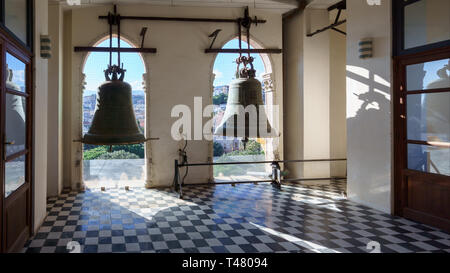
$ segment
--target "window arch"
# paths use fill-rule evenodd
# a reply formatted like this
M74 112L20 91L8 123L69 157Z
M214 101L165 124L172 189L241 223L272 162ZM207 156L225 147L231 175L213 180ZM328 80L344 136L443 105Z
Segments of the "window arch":
M146 145L142 144L121 146L114 146L111 153L106 146L95 146L83 144L81 149L83 162L82 167L82 180L84 185L88 187L111 187L134 186L144 186L146 177L148 176L146 165ZM81 102L81 114L82 136L88 131L92 121L97 101L97 92L98 88L105 80L104 71L109 64L109 53L99 52L93 52L85 55L82 67L82 71L84 79L83 93ZM121 62L126 70L125 77L125 81L132 85L133 105L136 117L139 127L144 134L146 133L146 108L147 102L145 88L145 81L142 76L146 75L146 67L142 55L138 53L121 53ZM94 46L99 47L109 47L110 39L108 35L98 41ZM120 42L121 47L128 48L135 47L130 41L125 38L121 37ZM118 53L112 53L112 64L117 64L117 57ZM112 40L114 48L117 46L118 36L113 36ZM100 67L99 64L105 64Z
M271 160L276 157L271 140L263 139L250 140L247 151L242 151L242 146L238 139L213 136L212 153L214 162L241 161L256 161ZM230 82L235 78L236 70L236 60L240 54L234 54L220 53L216 55L213 66L213 88L212 92L214 111L213 131L219 125L226 107L226 100ZM263 96L263 101L266 106L274 103L272 77L272 63L268 54L251 54L254 59L254 66L256 70L256 78L262 83L263 87L261 91ZM213 166L213 176L215 180L242 180L246 176L255 176L264 177L270 169L270 166L258 165L233 165L233 168L218 166ZM222 48L238 48L239 44L239 38L235 37L224 44ZM263 48L260 44L250 39L250 48ZM247 49L247 42L244 38L242 41L242 47ZM271 107L266 107L266 111L270 111ZM267 113L269 117L271 113Z

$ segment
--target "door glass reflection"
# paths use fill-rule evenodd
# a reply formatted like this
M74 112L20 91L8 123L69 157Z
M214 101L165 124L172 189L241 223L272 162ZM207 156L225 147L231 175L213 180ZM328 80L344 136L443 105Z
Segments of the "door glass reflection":
M6 152L7 156L11 155L18 152L23 151L26 147L26 116L25 112L26 108L26 99L25 97L9 94L7 92L6 97L6 135Z
M448 148L435 147L423 145L408 144L408 169L415 170L423 172L439 174L450 176L450 149Z
M7 197L25 183L25 175L26 171L25 166L25 162L26 156L22 156L10 161L5 163L5 197Z
M450 18L449 14L450 8L450 1L434 0L420 0L406 6L405 7L405 22L404 31L405 49L413 48L443 41L450 40Z
M412 65L406 66L407 78L407 91L417 91L424 90L437 89L450 88L450 59L443 59L440 60Z
M6 55L6 87L11 90L21 92L26 92L26 64L21 61L12 55L8 53Z
M27 0L5 0L5 24L9 30L11 30L22 42L27 43Z
M423 94L409 95L407 98L407 117L408 139L413 140L417 140L431 142L450 142L450 93L446 92L447 93L439 93Z

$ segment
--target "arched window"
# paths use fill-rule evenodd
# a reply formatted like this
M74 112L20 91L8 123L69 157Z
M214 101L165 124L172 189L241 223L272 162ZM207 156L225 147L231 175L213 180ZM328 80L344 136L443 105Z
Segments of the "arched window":
M213 156L214 162L253 161L266 161L273 153L271 145L267 145L267 139L250 139L245 150L240 140L232 137L213 136ZM213 131L218 126L222 120L226 107L230 84L236 76L236 60L240 54L219 53L216 58L213 70L214 75L213 94L214 116ZM215 181L228 181L233 180L237 181L260 179L262 178L267 179L267 172L271 169L263 164L251 164L247 165L226 165L214 166L213 172ZM268 57L258 54L252 54L256 71L256 77L264 86L263 76L273 71ZM239 44L239 39L232 39L222 47L225 48L238 48ZM262 91L263 103L267 101L265 89L263 85ZM242 47L247 48L248 44L242 40ZM253 48L254 42L250 41L251 48Z
M145 148L144 144L112 146L112 152L108 147L83 144L83 181L85 186L89 188L101 187L144 186L146 173L145 162ZM88 131L91 125L97 101L97 94L98 88L105 80L104 71L109 63L109 53L92 52L86 58L83 72L85 75L85 86L83 94L82 109L82 129L83 135ZM121 60L126 71L124 80L132 86L132 93L133 105L138 125L142 132L145 133L146 105L146 101L143 83L143 76L146 72L144 63L141 55L137 53L121 53ZM97 43L97 47L108 47L110 42L109 37ZM121 47L126 48L135 47L130 43L121 38ZM113 53L113 64L117 64L117 53ZM113 38L113 45L117 45L117 38Z

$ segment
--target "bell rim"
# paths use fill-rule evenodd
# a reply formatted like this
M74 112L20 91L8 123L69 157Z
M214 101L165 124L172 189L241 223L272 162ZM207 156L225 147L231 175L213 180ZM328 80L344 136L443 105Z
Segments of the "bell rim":
M136 135L131 137L127 135L128 140L124 140L122 141L118 139L122 136L116 136L112 139L111 136L105 137L96 136L97 135L86 134L82 139L81 143L87 144L103 146L122 145L129 145L145 143L147 140L144 135ZM112 140L109 141L108 138Z

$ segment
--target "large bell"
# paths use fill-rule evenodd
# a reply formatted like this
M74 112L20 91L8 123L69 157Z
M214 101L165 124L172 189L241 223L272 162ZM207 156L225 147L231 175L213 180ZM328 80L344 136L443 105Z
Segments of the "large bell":
M82 142L87 144L100 145L118 145L135 144L145 142L145 138L138 126L133 108L131 87L128 83L123 82L124 74L124 70L115 66L111 68L113 77L110 79L107 74L108 70L104 72L107 80L99 88L97 96L97 104L92 124L88 132L84 137ZM122 74L118 80L117 73Z
M270 124L265 111L262 96L262 88L261 84L255 77L255 71L253 70L246 70L239 72L239 78L233 80L230 86L226 108L224 115L220 124L216 129L214 133L216 135L229 137L242 138L244 143L250 138L272 138L278 136Z

